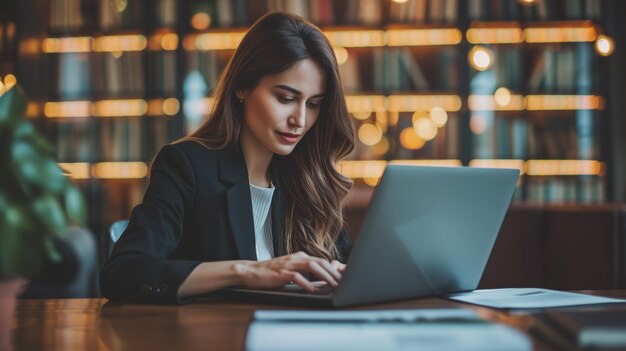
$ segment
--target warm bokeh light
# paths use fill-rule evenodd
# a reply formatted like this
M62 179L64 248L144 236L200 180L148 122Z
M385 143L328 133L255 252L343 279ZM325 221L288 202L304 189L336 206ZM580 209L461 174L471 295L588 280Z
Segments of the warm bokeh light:
M510 95L507 100L506 96L500 98L500 103L505 103L508 99L508 104L502 106L496 102L496 96L492 95L470 95L468 98L468 108L472 111L520 111L525 109L524 100L524 95Z
M383 136L379 142L377 144L373 145L371 149L376 155L381 156L385 155L389 150L390 148L390 143L388 138L384 136Z
M442 108L438 106L435 106L430 112L430 116L431 120L435 123L437 127L441 128L442 127L447 123L448 117L447 112Z
M371 114L371 112L352 112L353 117L358 120L366 120L370 118Z
M426 141L422 138L416 134L415 130L411 127L403 129L400 135L400 143L405 149L412 150L416 150L421 148L425 145Z
M401 165L424 166L447 167L461 167L463 163L459 160L453 159L420 159L416 160L390 160L388 164Z
M352 96L346 96L346 103L348 111L353 114L359 113L366 114L364 113L370 114L377 111L387 111L387 98L382 95L354 95Z
M469 43L476 44L511 44L522 43L524 38L522 29L518 27L487 27L485 28L472 28L468 29L466 36Z
M148 42L146 36L139 34L130 34L128 35L118 35L97 37L95 40L94 50L98 52L114 52L137 51L141 51L146 49Z
M538 0L518 0L519 3L523 5L534 5L536 4Z
M162 105L162 109L165 115L171 116L175 115L179 112L180 106L178 99L174 98L168 98L164 100Z
M195 14L194 14L191 19L191 26L196 30L206 30L211 24L211 18L208 13L200 12Z
M342 47L335 47L333 48L337 61L338 65L341 65L347 62L349 55L348 50Z
M438 129L435 123L429 118L419 118L413 122L413 127L417 135L427 141L434 139L438 133Z
M0 96L4 94L6 90L7 92L8 90L7 88L5 91L5 85L0 79Z
M412 125L414 125L417 121L418 119L423 118L430 118L430 114L428 112L422 111L417 111L412 114L411 121Z
M343 161L339 161L337 166L338 170L341 174L345 176L353 179L362 178L376 178L381 177L383 173L386 166L387 161L375 160L347 160Z
M92 37L67 37L65 38L45 38L42 43L42 48L43 52L48 53L82 52L91 52L94 40Z
M364 183L368 185L369 186L374 187L378 185L380 180L380 177L367 177L362 179Z
M422 46L455 45L461 42L462 38L462 32L455 28L441 28L437 29L391 29L386 32L388 40L387 41L388 46Z
M377 124L369 123L365 123L359 127L358 132L358 137L361 142L366 145L371 146L376 144L381 141L382 135L382 129Z
M331 30L327 31L323 31L333 47L381 47L386 45L386 35L384 31L380 30L354 30L342 31Z
M409 1L407 0L392 0L393 2L401 4L401 3L405 3Z
M487 121L485 117L483 115L479 114L473 114L470 118L470 128L473 133L477 135L484 133L487 127Z
M42 45L44 43L37 38L24 38L19 41L19 46L18 50L21 55L33 55L38 53L43 50Z
M127 100L106 100L96 101L94 104L94 110L93 115L97 117L122 117L143 116L147 111L148 106L145 100L139 99L129 99Z
M614 50L614 43L613 39L605 35L599 35L595 43L595 46L597 53L603 56L609 56Z
M100 163L96 163L92 168L92 175L94 178L105 179L138 179L145 178L148 173L148 166L142 162L102 162Z
M114 1L116 9L119 13L120 13L124 11L127 7L128 3L128 0L116 0Z
M29 118L39 117L40 115L40 104L36 102L31 101L27 103L26 108L26 116Z
M430 112L434 107L438 106L449 112L456 112L460 110L462 106L462 99L457 95L392 95L387 98L388 104L388 111L393 112L416 112L414 111Z
M511 102L511 94L510 90L504 87L501 87L495 90L494 97L495 101L498 106L504 107L508 106Z
M92 106L91 102L87 101L67 101L63 102L46 102L44 105L44 115L49 118L81 117L87 117L91 116L91 110Z
M78 163L58 163L59 166L65 174L73 179L90 179L90 167L89 163L82 163L76 162Z
M7 74L4 78L4 85L5 91L7 91L16 85L17 81L16 77L12 74Z
M573 26L545 27L536 27L524 29L524 37L526 42L531 43L547 43L570 42L591 42L596 40L597 35L597 31L592 22L586 21Z
M245 34L244 32L227 32L225 33L205 33L186 37L184 45L185 49L190 50L199 50L203 51L220 50L235 50L238 46Z
M493 56L490 50L484 47L480 46L475 46L470 50L468 59L471 66L475 69L481 71L487 70L492 66L493 62Z
M161 40L161 47L163 50L172 51L176 50L178 46L178 35L177 35L173 33L168 33L164 35L163 36Z
M526 163L526 173L531 176L556 176L579 175L602 175L604 167L602 162L591 160L528 160Z
M520 171L520 175L523 175L525 172L525 164L524 160L516 159L474 159L469 162L469 167L486 168L500 168L517 169Z
M603 100L601 96L585 95L529 95L525 97L525 105L528 110L599 110L603 108Z

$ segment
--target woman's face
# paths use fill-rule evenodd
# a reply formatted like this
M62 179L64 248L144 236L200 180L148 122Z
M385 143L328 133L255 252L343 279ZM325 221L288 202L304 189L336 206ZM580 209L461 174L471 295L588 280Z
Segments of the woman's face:
M311 59L305 59L295 63L292 67L280 73L263 77L254 89L237 92L237 97L244 100L244 116L245 122L241 137L250 143L273 153L281 155L289 155L298 143L317 120L326 85L323 69Z

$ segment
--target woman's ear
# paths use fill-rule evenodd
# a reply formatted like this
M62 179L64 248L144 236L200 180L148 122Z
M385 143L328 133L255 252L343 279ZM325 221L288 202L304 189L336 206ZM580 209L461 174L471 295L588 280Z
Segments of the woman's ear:
M236 96L238 100L245 100L247 96L247 90L237 90L235 93Z

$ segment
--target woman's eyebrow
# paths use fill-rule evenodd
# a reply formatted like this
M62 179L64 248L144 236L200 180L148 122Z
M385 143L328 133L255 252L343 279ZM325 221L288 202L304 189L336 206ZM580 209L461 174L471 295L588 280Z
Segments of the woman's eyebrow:
M275 85L274 87L282 89L289 91L294 94L298 96L304 95L300 91L294 88L287 85L278 84L280 85ZM324 93L320 93L310 97L312 98L323 97L324 95Z

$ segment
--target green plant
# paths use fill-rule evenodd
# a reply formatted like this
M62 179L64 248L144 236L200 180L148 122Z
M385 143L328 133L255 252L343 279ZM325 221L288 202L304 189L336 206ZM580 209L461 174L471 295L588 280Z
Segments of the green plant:
M18 87L14 87L0 97L0 278L17 276L27 278L33 278L40 274L44 265L50 262L59 262L62 258L54 245L54 240L64 238L69 224L84 225L86 213L85 206L81 192L72 185L56 163L54 149L35 129L32 124L24 118L26 103L25 97Z

